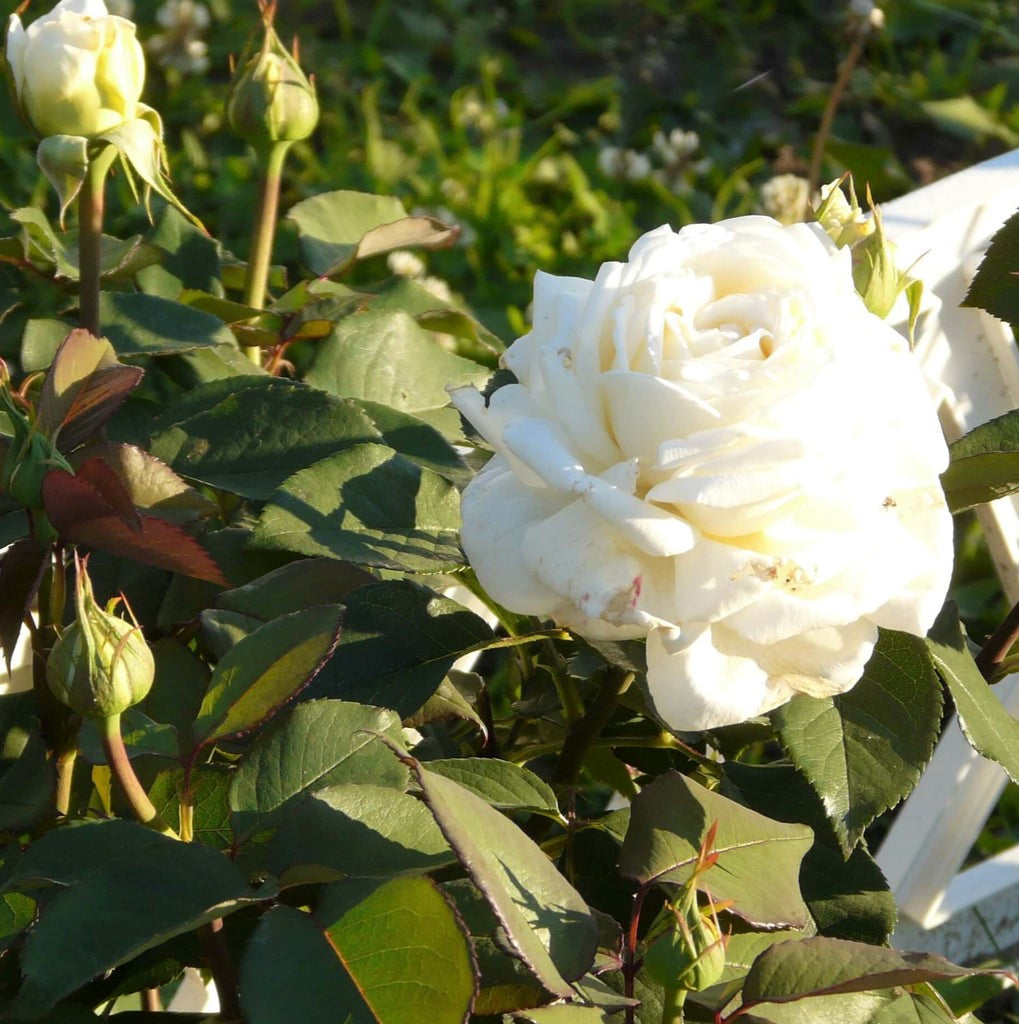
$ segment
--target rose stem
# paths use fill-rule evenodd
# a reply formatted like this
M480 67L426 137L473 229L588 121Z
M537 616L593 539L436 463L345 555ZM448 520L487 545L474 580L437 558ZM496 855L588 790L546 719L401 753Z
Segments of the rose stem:
M661 1019L661 1024L683 1024L684 1019L683 1008L688 990L680 988L665 988L663 995L663 1007Z
M101 243L104 212L104 190L105 178L117 154L116 148L108 144L100 153L89 161L79 197L79 315L81 326L96 337L100 337L99 306L101 269Z
M244 304L252 308L262 309L264 305L276 227L277 214L283 167L287 153L292 143L288 141L272 143L265 155L265 168L260 184L243 300ZM242 347L249 360L257 365L261 365L262 351L258 344Z
M634 981L637 971L636 950L637 946L640 917L644 900L648 890L647 886L641 885L634 895L630 922L624 939L624 959L622 967L622 972L624 980L624 996L630 999L634 998ZM629 1005L625 1011L625 1018L626 1024L634 1024L635 1008Z
M813 147L808 176L808 196L812 196L819 187L822 162L827 141L830 135L835 115L852 73L863 51L864 44L870 27L865 23L856 34L848 54L839 69L838 75L823 112Z
M46 677L46 664L56 638L56 628L62 621L66 596L65 587L63 548L56 544L52 549L49 567L45 570L40 587L38 605L38 625L33 624L31 616L26 617L26 624L30 632L32 649L33 689L44 736L54 764L56 775L54 802L58 815L65 817L69 813L80 720L55 698L49 687Z
M217 918L201 931L201 938L209 964L220 1003L220 1018L224 1020L237 1021L244 1020L238 992L238 984L233 962L223 929L223 918Z
M143 1010L147 1012L163 1012L163 1007L158 988L148 988L143 990L141 994Z
M114 714L98 720L102 743L108 765L113 775L117 780L135 816L140 823L174 838L179 838L176 832L164 822L139 781L130 762L121 732L120 714Z
M608 670L605 680L589 709L568 729L563 748L554 772L552 782L572 786L579 776L584 758L604 727L608 722L619 698L629 687L635 678L634 673L625 671L612 665Z
M974 660L985 679L990 680L1007 655L1009 651L1019 638L1019 603L1017 603L986 642Z

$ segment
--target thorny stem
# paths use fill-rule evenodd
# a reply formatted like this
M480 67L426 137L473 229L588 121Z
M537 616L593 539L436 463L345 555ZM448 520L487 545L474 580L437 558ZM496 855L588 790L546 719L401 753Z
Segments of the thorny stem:
M1014 644L1019 640L1019 603L1017 603L986 642L974 660L985 679L990 681Z
M624 996L629 999L634 999L634 981L639 965L636 954L640 919L644 900L649 890L646 886L640 886L634 896L630 922L624 941L622 972L624 981ZM627 1006L625 1013L625 1024L634 1024L635 1016L635 1007Z
M108 144L100 153L89 161L79 197L79 318L82 326L96 337L100 336L99 305L101 269L101 243L104 212L104 189L106 176L117 154L116 148Z
M585 756L609 720L620 696L628 689L635 677L633 672L627 672L616 667L610 667L603 684L590 708L568 730L552 781L559 784L572 785L576 783Z
M177 834L161 817L139 781L130 762L122 737L119 713L99 720L99 726L103 747L111 772L118 782L137 820L141 823L173 838L180 838Z
M291 141L274 142L265 155L265 167L260 184L245 285L243 304L260 310L264 307L277 219L278 206L283 167ZM261 366L262 350L258 345L242 346L245 353L251 362Z
M825 148L832 129L834 118L853 70L861 57L870 26L865 23L857 32L847 55L839 69L836 81L829 95L814 142L808 176L808 195L813 196L819 187L821 169Z

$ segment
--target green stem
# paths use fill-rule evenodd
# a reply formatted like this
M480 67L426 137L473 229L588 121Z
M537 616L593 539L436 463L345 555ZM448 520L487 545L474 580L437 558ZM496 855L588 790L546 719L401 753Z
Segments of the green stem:
M79 207L79 317L81 326L96 337L100 336L99 306L101 270L101 243L104 212L104 192L105 178L117 154L115 147L108 145L96 156L90 160L78 199Z
M260 184L243 300L247 306L259 309L264 307L273 246L276 230L278 206L283 166L292 142L284 141L273 143L265 157L265 167ZM261 365L262 351L260 346L243 346L245 354L254 364Z
M179 838L174 830L164 822L139 781L130 762L122 737L120 723L120 713L99 720L99 727L104 751L112 774L116 778L138 821L143 824L174 838Z
M661 1024L683 1024L684 1018L683 1008L688 990L680 988L665 988L663 996L663 1004Z
M69 815L72 791L73 776L77 753L76 747L72 747L58 754L55 759L56 776L55 804L58 815L65 817Z
M566 785L574 785L580 773L584 758L611 717L619 698L629 687L635 678L634 674L613 666L608 669L606 677L592 705L582 717L575 721L568 730L557 765L552 778L552 782Z

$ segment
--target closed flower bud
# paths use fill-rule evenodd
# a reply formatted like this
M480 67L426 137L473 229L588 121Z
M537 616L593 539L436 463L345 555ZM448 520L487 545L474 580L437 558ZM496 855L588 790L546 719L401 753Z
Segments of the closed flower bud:
M143 53L135 34L135 24L123 18L109 14L102 0L61 0L56 7L24 28L16 13L9 18L6 41L6 55L20 109L39 137L63 135L93 138L137 117L145 70Z
M105 611L95 602L90 581L83 562L78 562L75 599L76 619L64 631L54 646L47 662L46 675L50 688L58 700L84 718L107 718L118 715L144 698L152 685L155 669L153 657L140 628L112 614L113 600Z
M260 50L238 69L227 103L227 117L235 133L258 149L279 142L294 142L308 137L318 124L319 110L314 87L302 70L294 56L286 50L271 24L272 8L266 8L263 43Z
M644 968L653 980L668 990L702 991L720 981L726 963L725 946L714 917L705 916L691 892L684 906L673 906L666 908L674 917L673 923L649 946L644 959Z

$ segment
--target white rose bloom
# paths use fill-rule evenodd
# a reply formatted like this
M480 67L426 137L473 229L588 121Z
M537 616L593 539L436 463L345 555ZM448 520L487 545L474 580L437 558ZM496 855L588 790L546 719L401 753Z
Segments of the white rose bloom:
M648 684L660 716L677 731L733 724L767 711L799 694L830 695L846 692L859 679L881 627L924 635L943 603L952 564L952 524L938 480L948 453L922 375L902 337L866 309L853 288L849 250L838 250L817 224L782 225L767 217L745 217L716 224L654 230L637 241L626 263L605 263L595 281L537 275L533 330L510 346L503 361L518 379L485 401L475 389L453 390L452 400L497 452L463 493L463 546L482 584L496 601L517 612L549 617L589 638L647 638Z
M64 135L94 137L138 116L139 99L144 81L144 57L131 21L109 14L103 0L62 0L53 9L24 28L16 13L8 21L6 52L19 104L39 136Z

